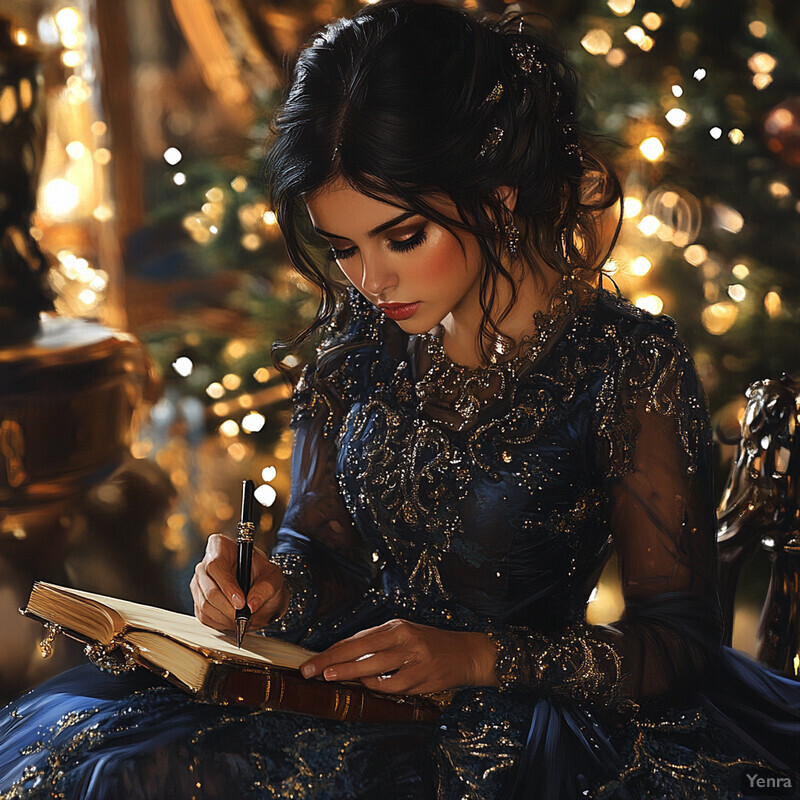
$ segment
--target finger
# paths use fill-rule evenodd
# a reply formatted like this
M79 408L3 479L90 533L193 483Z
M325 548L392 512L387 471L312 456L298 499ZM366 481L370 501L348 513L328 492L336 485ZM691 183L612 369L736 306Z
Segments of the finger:
M195 576L190 584L190 588L194 604L194 613L196 618L204 624L217 629L225 631L232 629L232 624L230 619L228 619L209 603L200 590L196 576Z
M382 626L362 631L335 644L310 659L301 666L304 677L310 677L317 674L322 674L325 669L332 666L349 662L354 662L359 658L371 653L375 654L390 648L394 645L394 636L393 631Z
M389 694L418 694L428 690L423 688L425 681L420 676L419 671L408 668L389 675L370 676L359 679L364 686L373 690Z
M382 674L393 673L402 668L400 655L395 651L384 651L380 653L368 653L352 661L335 663L323 669L321 674L325 680L355 680L365 677L375 677Z
M245 604L244 594L235 577L235 562L226 558L218 558L205 561L205 571L225 598L226 604L235 609L242 608ZM224 607L215 602L215 606L222 609ZM202 584L201 588L206 589Z
M219 585L209 574L205 565L202 561L196 568L195 575L199 591L202 596L204 609L206 604L210 605L220 613L224 619L229 619L232 621L235 617L235 608Z
M253 583L247 596L247 603L254 615L267 603L272 601L271 606L276 605L276 599L283 587L284 580L282 572L277 565L271 564L271 568L264 568L254 575Z

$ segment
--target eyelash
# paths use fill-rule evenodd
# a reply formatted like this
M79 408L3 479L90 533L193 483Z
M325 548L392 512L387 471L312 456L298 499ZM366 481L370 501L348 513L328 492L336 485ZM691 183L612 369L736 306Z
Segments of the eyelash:
M389 240L389 248L394 252L409 252L424 243L427 237L426 227L424 226L412 236L405 240L398 242L393 240ZM354 254L356 247L353 247L341 250L331 247L327 255L328 261L341 260L347 259Z

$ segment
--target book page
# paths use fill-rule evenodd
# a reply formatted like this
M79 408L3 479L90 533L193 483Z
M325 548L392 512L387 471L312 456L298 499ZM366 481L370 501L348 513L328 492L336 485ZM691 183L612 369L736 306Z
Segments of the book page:
M126 622L127 626L161 633L192 648L202 649L244 664L272 665L296 669L317 652L288 642L255 634L246 634L241 649L237 647L234 635L221 632L204 625L193 616L115 598L48 584L42 584L64 594L75 596L98 603L116 611Z

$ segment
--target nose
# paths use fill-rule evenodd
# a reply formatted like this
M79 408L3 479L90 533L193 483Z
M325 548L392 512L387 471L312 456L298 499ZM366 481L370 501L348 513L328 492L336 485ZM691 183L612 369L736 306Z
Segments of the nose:
M364 292L376 296L381 296L388 290L397 286L397 274L391 270L391 268L384 264L379 257L373 256L368 260L362 256L362 264L361 285Z

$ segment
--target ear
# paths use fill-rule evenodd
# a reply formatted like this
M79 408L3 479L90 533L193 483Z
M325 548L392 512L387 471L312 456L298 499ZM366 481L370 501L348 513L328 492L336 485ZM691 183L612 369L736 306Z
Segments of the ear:
M494 192L497 197L506 207L509 213L512 214L515 208L518 194L518 191L516 187L500 186Z

